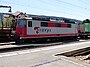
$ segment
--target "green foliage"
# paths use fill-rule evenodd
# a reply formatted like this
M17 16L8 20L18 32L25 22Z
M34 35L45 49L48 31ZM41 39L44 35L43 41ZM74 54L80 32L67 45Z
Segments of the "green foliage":
M1 18L0 19L0 27L2 27L2 23L3 21L3 27L11 27L12 23L13 17L9 16L10 17L3 17L2 21Z
M83 23L90 23L90 20L89 19L85 19L84 21L83 19Z
M3 22L5 28L6 27L10 27L12 23L12 19L14 19L12 17L9 17L5 18Z

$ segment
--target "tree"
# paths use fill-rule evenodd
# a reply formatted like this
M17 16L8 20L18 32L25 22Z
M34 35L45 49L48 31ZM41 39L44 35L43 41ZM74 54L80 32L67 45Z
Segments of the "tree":
M83 23L90 23L90 20L88 19L84 20L83 19Z

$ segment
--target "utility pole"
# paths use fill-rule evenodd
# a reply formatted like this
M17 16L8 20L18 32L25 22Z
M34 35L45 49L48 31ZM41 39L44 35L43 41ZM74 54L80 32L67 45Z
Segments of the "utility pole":
M7 12L13 12L11 10L11 6L6 6L0 5L0 8L9 8L9 11ZM3 30L3 14L1 14L1 18L2 28Z

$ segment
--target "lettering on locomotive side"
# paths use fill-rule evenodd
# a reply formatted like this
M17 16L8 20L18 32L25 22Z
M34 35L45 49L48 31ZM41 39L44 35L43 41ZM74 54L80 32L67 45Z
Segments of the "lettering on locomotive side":
M34 29L37 34L42 32L47 33L51 32L51 29L47 29L38 27L34 27Z
M40 32L47 32L45 33L51 32L51 29L39 29Z

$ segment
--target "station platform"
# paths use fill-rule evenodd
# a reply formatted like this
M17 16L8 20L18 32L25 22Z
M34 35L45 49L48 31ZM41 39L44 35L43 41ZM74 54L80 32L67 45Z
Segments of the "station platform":
M54 56L57 54L61 54L67 52L76 50L84 48L90 47L90 41L82 41L84 42L80 42L74 43L76 42L71 43L67 43L59 45L46 47L39 48L33 49L24 50L9 52L4 53L0 53L1 58L0 56L0 58L4 61L2 61L3 64L6 63L4 66L13 67L19 67L17 66L24 67L68 67L66 66L71 67L90 67L90 64L84 63L86 62L79 61L75 59L72 59L72 58L61 55L59 56ZM25 63L21 62L25 60ZM17 47L17 45L13 45L16 47ZM11 59L9 60L4 60L6 59ZM16 62L18 63L15 63Z

